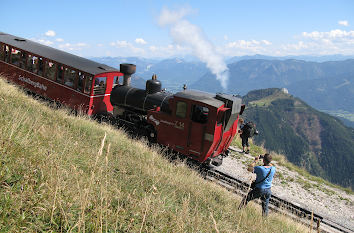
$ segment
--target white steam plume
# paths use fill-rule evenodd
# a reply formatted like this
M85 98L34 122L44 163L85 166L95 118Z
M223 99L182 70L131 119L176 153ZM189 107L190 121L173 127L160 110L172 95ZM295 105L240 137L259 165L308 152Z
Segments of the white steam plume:
M186 45L191 47L195 56L197 56L201 61L205 62L207 66L220 82L224 90L228 89L227 88L227 83L229 74L227 66L224 61L222 56L217 53L212 43L208 41L202 30L197 26L192 24L188 21L183 18L188 14L192 12L192 10L188 8L184 8L177 11L171 11L165 7L161 13L159 19L159 24L162 26L168 26L172 37L175 43L182 45Z

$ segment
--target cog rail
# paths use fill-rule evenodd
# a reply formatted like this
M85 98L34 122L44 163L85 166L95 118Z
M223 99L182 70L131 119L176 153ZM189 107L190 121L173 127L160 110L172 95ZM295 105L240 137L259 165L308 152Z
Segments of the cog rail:
M354 231L346 227L324 218L321 216L297 205L272 194L271 198L269 202L269 208L275 211L285 215L294 219L306 225L316 228L318 231L331 233L334 232L343 232L354 233ZM245 196L249 189L249 185L247 183L220 171L212 169L213 168L200 167L199 171L203 178L213 181L224 187L229 190L239 195Z

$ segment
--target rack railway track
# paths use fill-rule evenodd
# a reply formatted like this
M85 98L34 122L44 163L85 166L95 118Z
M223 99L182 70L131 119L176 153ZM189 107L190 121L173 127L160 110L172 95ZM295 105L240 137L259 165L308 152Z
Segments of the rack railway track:
M319 215L288 201L281 198L273 194L269 203L269 208L274 211L278 212L287 216L306 225L311 226L318 232L327 232L325 233L341 232L354 233L354 231L346 227L336 223ZM200 167L199 171L203 178L213 181L224 187L230 191L242 196L245 196L249 189L249 184L234 177L230 175L214 169L205 167Z

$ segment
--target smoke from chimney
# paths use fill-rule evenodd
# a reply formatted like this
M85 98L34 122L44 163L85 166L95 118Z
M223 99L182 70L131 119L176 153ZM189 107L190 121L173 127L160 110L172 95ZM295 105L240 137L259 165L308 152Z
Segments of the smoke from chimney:
M167 8L163 8L159 17L159 21L160 26L169 26L170 34L176 44L190 46L195 56L199 58L203 62L205 62L210 71L215 75L217 80L219 80L224 90L228 89L227 88L227 83L229 74L227 66L224 61L222 56L216 52L214 45L208 40L201 29L197 26L192 24L184 18L184 17L192 12L192 10L188 8L183 8L176 11L171 11Z

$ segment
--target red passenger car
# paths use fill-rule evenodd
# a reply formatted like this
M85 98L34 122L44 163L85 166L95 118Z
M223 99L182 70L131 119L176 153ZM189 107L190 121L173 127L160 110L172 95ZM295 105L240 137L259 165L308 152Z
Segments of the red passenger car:
M0 74L12 82L22 86L32 92L63 104L73 109L81 111L89 115L99 114L107 112L110 113L113 109L109 99L112 88L121 81L123 74L116 69L81 57L77 56L25 39L0 32Z

